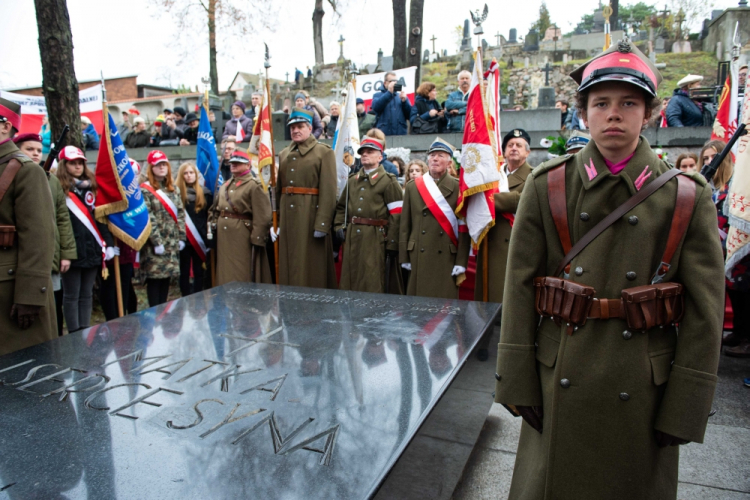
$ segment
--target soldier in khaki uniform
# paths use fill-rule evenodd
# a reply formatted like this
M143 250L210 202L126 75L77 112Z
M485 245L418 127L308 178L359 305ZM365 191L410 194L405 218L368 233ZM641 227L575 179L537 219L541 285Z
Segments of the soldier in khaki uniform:
M724 272L711 189L699 174L682 174L658 158L640 132L651 116L661 75L646 56L623 40L572 73L578 85L577 106L593 137L583 151L542 164L528 178L517 212L510 247L497 366L496 401L515 408L524 419L510 492L510 499L675 499L677 493L679 445L703 440L716 386L724 300ZM586 246L586 233L613 212L612 223ZM622 216L616 210L637 194L642 196L659 188L633 208L626 204ZM569 251L573 256L568 268L563 258ZM576 305L575 309L557 308L563 304ZM582 241L579 254L574 245Z
M336 205L336 164L333 149L320 142L312 135L312 112L301 108L294 108L288 122L293 143L279 153L279 169L277 185L277 199L279 214L278 235L271 231L272 240L279 236L279 284L286 285L336 289L337 285L334 265L331 229Z
M368 137L361 143L359 151L362 169L357 173L350 176L338 202L334 224L340 240L345 241L340 286L344 290L378 293L388 292L403 293L399 286L398 250L399 226L403 201L403 193L396 177L386 172L381 164L384 148L383 141Z
M0 356L5 354L58 337L51 272L55 249L55 222L52 216L54 212L52 197L44 170L37 164L21 153L11 139L21 127L20 106L0 97L0 186L7 180L9 184L0 201Z
M400 226L399 259L403 268L411 271L407 288L407 295L453 299L458 299L457 279L464 275L468 261L468 232L458 230L462 222L456 218L455 213L459 191L459 181L448 173L448 168L452 163L454 147L442 139L436 138L428 152L429 175L417 178L406 185ZM459 248L466 250L459 253Z
M530 152L530 137L524 129L514 129L506 134L502 142L503 156L506 162L502 167L508 179L509 192L497 193L494 196L496 215L495 224L487 234L487 247L482 242L477 255L477 265L474 300L483 301L484 266L484 250L489 247L488 260L488 301L502 303L509 244L511 236L512 224L527 177L531 174L532 167L526 162ZM488 346L490 339L489 332L480 340L477 356L480 361L486 361L488 357Z
M216 241L217 261L216 281L218 286L234 281L264 283L272 283L272 276L266 249L266 243L272 222L272 214L269 196L263 190L261 183L251 172L249 156L244 152L236 150L230 158L230 169L233 176L220 189L209 214L209 223Z

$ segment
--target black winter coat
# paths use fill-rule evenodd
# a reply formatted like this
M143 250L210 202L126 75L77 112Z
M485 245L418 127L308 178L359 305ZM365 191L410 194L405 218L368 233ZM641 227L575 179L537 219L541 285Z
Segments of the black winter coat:
M209 208L213 205L213 195L204 189L203 192L205 197L206 205L200 210L202 211L196 213L195 208L195 202L193 201L186 200L184 204L184 208L196 227L201 237L207 245L208 244L207 235L207 225ZM198 189L203 189L199 186Z
M71 267L83 268L100 267L102 263L103 256L101 247L97 242L95 238L82 222L69 210L69 214L76 244L77 255L77 259L71 261ZM114 240L106 225L96 222L97 228L108 246L114 245ZM86 205L85 198L88 189L82 190L75 188L70 191Z
M666 110L666 115L668 127L688 127L703 126L704 123L702 110L685 92L680 89L675 89L672 97L670 100Z

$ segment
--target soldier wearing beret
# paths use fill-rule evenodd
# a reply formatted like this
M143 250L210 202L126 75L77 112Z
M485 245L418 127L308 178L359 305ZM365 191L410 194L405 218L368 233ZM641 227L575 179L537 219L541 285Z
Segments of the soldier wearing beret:
M507 176L509 192L494 193L494 199L496 214L495 224L487 234L487 244L482 244L477 255L477 268L475 286L475 300L483 301L484 271L484 259L483 252L488 248L488 301L502 303L509 246L515 213L527 178L533 169L527 162L530 151L530 136L524 129L513 129L505 135L502 142L502 149L505 162L502 168ZM476 356L482 361L487 360L490 335L486 334L481 341Z
M279 153L279 169L277 185L277 200L279 214L278 233L271 232L272 240L279 238L279 284L323 288L337 288L336 275L334 265L331 229L336 206L336 162L334 153L330 146L318 142L312 134L313 112L303 108L294 108L288 121L293 143Z
M48 182L43 169L23 154L11 140L21 127L20 105L0 97L0 187L7 184L7 188L0 188L0 356L8 353L58 337L51 272L55 250L54 208Z
M657 87L662 77L648 58L624 40L570 74L579 85L576 104L593 137L582 151L550 161L532 171L519 203L510 247L497 367L496 400L524 417L510 492L510 499L576 498L639 499L677 498L679 444L703 441L717 379L724 297L723 263L710 187L698 174L681 174L657 157L640 132L654 110ZM611 213L611 224L589 243L588 232ZM637 205L626 204L632 197L652 193Z
M448 168L452 165L454 148L445 140L437 137L428 151L429 174L417 178L406 185L400 226L399 259L403 268L411 271L407 287L407 295L453 299L457 299L461 276L465 273L468 260L469 237L467 232L459 229L465 224L454 215L459 193L459 181L448 173Z
M340 289L377 293L392 292L403 293L399 286L400 273L398 268L399 226L403 202L403 193L396 176L386 172L381 164L384 148L383 141L368 136L362 142L358 151L362 167L358 172L350 176L338 202L334 224L340 240L345 241L340 285Z
M244 151L235 151L230 158L231 178L221 186L210 213L209 220L216 241L217 257L217 267L216 276L217 286L236 281L263 283L272 283L272 277L266 247L269 231L272 221L272 214L269 196L263 190L261 182L251 172L249 156Z

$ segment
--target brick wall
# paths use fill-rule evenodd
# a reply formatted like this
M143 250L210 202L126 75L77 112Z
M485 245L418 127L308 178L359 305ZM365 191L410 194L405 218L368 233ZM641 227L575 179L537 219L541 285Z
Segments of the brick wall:
M138 99L137 90L137 76L111 79L105 79L105 86L107 90L107 99L111 101L131 99ZM33 88L13 90L12 92L25 95L39 96L43 95L41 86ZM91 81L87 82L79 82L79 90L89 88L100 83L99 81Z

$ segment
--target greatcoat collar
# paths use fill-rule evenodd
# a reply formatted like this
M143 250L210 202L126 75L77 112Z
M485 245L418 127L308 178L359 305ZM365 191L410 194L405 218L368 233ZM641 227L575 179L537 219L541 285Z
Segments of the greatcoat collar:
M318 142L314 135L311 134L303 143L297 143L293 142L291 150L295 150L295 149L299 151L302 156L306 155Z
M582 162L578 162L578 172L582 180L584 188L588 190L596 186L605 179L619 179L627 185L631 195L637 193L639 189L651 182L658 176L658 172L661 161L651 148L646 138L641 136L634 155L628 162L625 168L616 175L612 174L606 164L593 139L580 153ZM638 180L638 187L635 186Z
M532 167L526 161L525 163L508 175L508 185L509 189L513 189L524 182L531 171Z
M450 182L446 182L446 180L450 175L447 169L446 170L439 180L435 181L441 192L445 198L451 195L454 189L456 183ZM428 173L424 175L430 175L428 171Z
M373 186L382 179L387 176L384 168L381 163L369 174L366 173L364 167L358 172L359 180L369 180L371 186Z

